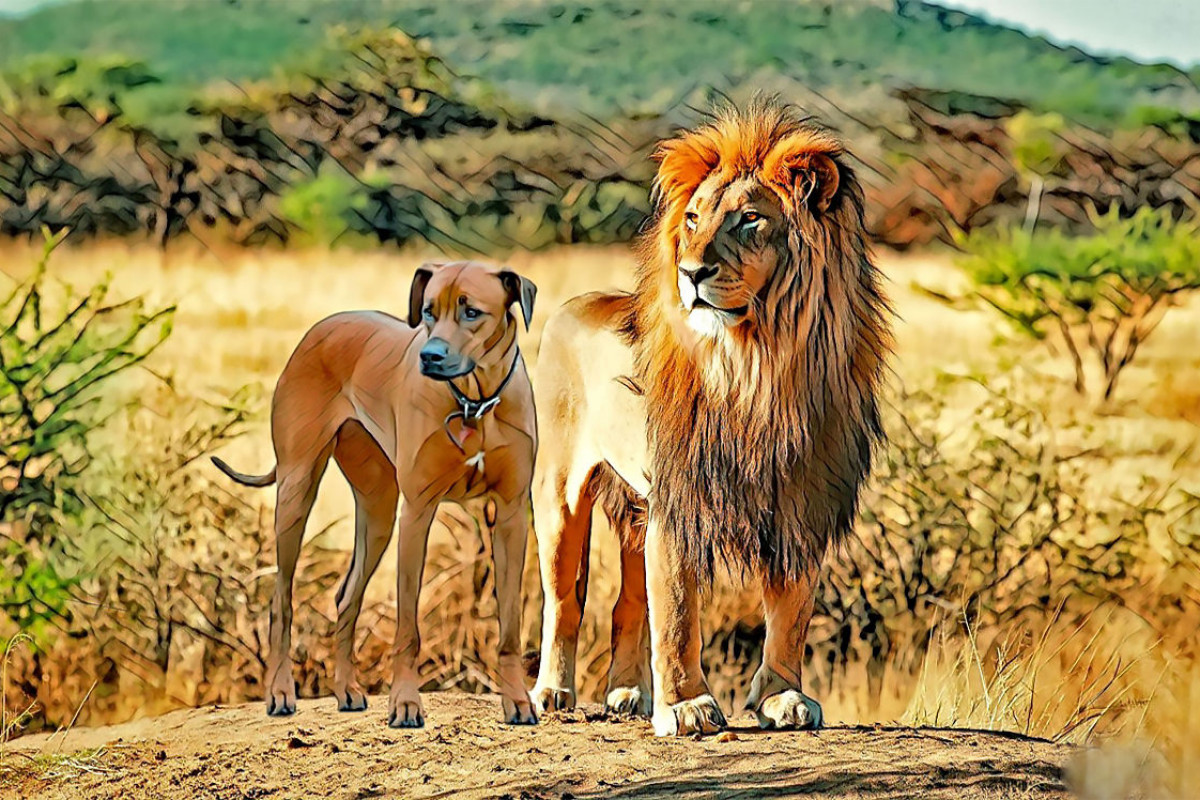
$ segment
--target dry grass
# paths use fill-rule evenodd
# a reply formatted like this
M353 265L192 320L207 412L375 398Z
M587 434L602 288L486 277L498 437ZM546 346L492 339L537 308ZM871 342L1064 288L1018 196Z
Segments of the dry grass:
M935 433L949 473L964 472L979 460L972 430L988 400L1001 392L1037 411L1042 440L1051 451L1072 456L1067 484L1072 502L1088 513L1087 537L1127 539L1138 524L1147 548L1135 552L1127 595L1096 602L1060 584L1030 585L1020 614L1003 620L973 611L964 627L962 610L927 602L888 632L895 649L872 668L857 639L843 647L817 643L810 677L831 721L887 720L997 728L1082 743L1092 734L1149 745L1178 765L1194 756L1200 685L1200 655L1184 629L1194 630L1200 599L1193 562L1179 559L1197 545L1167 512L1183 490L1200 493L1200 442L1195 413L1200 367L1194 332L1200 327L1200 297L1171 312L1124 379L1121 403L1099 416L1075 401L1068 364L1036 348L1002 345L1003 324L988 313L950 310L913 288L913 282L944 290L962 279L946 257L883 255L899 314L895 384L937 393L936 413L902 392L896 414L921 417L923 437ZM157 249L98 244L57 254L53 273L80 286L113 271L115 295L145 294L152 304L178 303L175 332L143 373L123 388L158 396L165 376L179 395L219 402L248 385L252 416L246 435L214 442L228 461L251 472L270 467L265 403L279 371L304 330L326 314L355 307L402 311L419 253ZM488 688L496 635L487 542L463 512L449 509L434 530L422 602L427 677L432 685ZM306 546L308 575L317 577L297 618L302 692L326 691L322 636L332 628L332 584L351 547L353 502L342 480L326 480L309 528L320 540ZM212 639L183 639L164 676L121 683L121 698L94 699L81 718L90 723L186 704L255 695L254 681L222 695L220 677L198 673L219 668ZM517 253L507 262L539 284L539 308L522 348L533 363L545 319L560 302L585 290L632 286L632 258L623 248L574 248L535 255ZM209 564L246 581L248 609L264 608L271 562L270 492L233 489L200 468L186 488L221 496L218 506L244 509L229 517L205 516L187 541L199 544L235 535L214 528L227 523L252 529L236 533L251 553L239 564L234 550ZM713 638L707 657L714 684L729 703L743 693L761 619L756 597L731 588L716 594L703 622ZM594 537L593 574L579 656L583 698L597 700L607 665L608 614L618 590L614 538L601 524ZM395 566L385 555L360 623L359 652L371 688L385 685ZM141 428L108 432L110 442L135 457L195 423L195 412L155 400ZM526 642L536 645L541 600L532 545L527 582ZM85 675L56 689L60 711L75 710L91 679ZM0 256L9 271L33 262L32 251L10 243ZM245 622L247 649L260 653L263 622L250 613ZM1158 490L1140 515L1118 514L1121 498L1147 497ZM1179 792L1200 776L1181 767L1170 778ZM253 675L259 664L247 655L236 674ZM66 657L71 643L63 641L48 655ZM974 526L985 505L966 509ZM1003 434L1004 417L989 423ZM817 626L813 637L835 636ZM1177 603L1168 615L1163 597Z

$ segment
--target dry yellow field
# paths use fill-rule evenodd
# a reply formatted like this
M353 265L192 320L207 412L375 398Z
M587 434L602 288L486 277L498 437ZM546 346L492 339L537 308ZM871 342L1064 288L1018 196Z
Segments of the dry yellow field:
M379 309L403 315L413 270L424 260L441 256L421 252L226 250L178 247L164 253L154 248L112 243L60 249L52 258L51 275L83 287L111 272L114 298L143 295L151 306L178 305L174 333L148 365L157 373L171 376L179 390L218 402L247 384L259 390L258 428L223 455L252 471L269 468L271 450L265 426L270 391L287 358L307 328L327 315L350 309ZM1170 313L1131 367L1113 407L1096 410L1071 392L1067 360L1052 357L1047 347L1026 341L1004 348L997 342L1008 330L995 313L954 310L915 289L917 285L942 291L965 285L949 255L883 253L879 257L897 313L894 381L913 388L926 385L940 374L980 376L988 384L1020 383L1035 389L1052 421L1081 446L1105 448L1112 468L1095 476L1098 492L1149 474L1175 477L1194 490L1200 490L1200 452L1175 459L1200 437L1200 296ZM536 282L539 292L533 326L521 343L529 362L535 365L544 321L563 301L585 291L633 288L634 259L629 249L576 247L543 252L514 254L505 262ZM314 519L315 529L348 513L349 492L328 480ZM10 244L0 252L0 264L10 276L21 276L36 259L37 249ZM345 542L351 528L348 520L336 527L338 542ZM959 387L963 410L972 409L969 387ZM950 414L945 421L949 430L962 422Z
M1006 342L1003 322L987 311L956 311L921 292L915 284L944 291L962 286L949 255L880 253L898 317L893 383L912 389L940 386L947 400L939 425L952 445L988 391L1010 390L1042 409L1060 446L1089 452L1088 494L1098 499L1138 487L1146 476L1177 483L1181 491L1200 492L1200 296L1173 310L1141 351L1111 407L1097 409L1071 391L1069 365L1040 344ZM265 417L274 380L305 330L324 316L347 309L376 308L403 315L412 271L424 259L421 253L389 251L212 251L195 246L167 250L113 243L61 249L53 255L50 275L83 287L112 272L114 297L145 296L151 305L178 304L174 333L147 365L148 369L119 388L131 396L169 376L178 392L219 403L243 385L255 388L251 429L220 452L234 466L252 472L266 471L272 462ZM539 285L535 322L521 346L534 364L545 319L565 299L588 290L631 287L634 263L627 248L574 248L514 255L506 262ZM851 685L823 698L829 719L852 722L895 718L934 719L920 703L962 677L950 658L930 658L920 685L891 685L879 705L868 707L861 687ZM1140 696L1155 696L1155 680L1172 686L1171 708L1147 706L1137 738L1196 737L1189 709L1200 705L1200 667L1169 654L1150 659L1138 674ZM600 674L607 658L608 612L616 593L615 577L604 568L613 563L611 536L603 531L596 535L588 614L596 619L581 637L581 673ZM326 476L309 531L328 530L325 546L348 551L353 531L353 504L344 483L332 471ZM1088 643L1127 660L1143 659L1158 645L1121 627ZM0 265L11 278L24 274L37 258L35 249L11 243L0 250ZM388 554L370 589L375 601L390 605L395 568ZM386 617L363 617L372 637L391 638ZM539 588L531 568L525 584L534 618ZM1062 655L1053 670L1058 680L1071 681L1071 661ZM433 542L452 543L454 532L436 529ZM536 618L526 620L527 641L537 642ZM945 381L946 376L975 376L979 381ZM960 723L979 719L966 713Z

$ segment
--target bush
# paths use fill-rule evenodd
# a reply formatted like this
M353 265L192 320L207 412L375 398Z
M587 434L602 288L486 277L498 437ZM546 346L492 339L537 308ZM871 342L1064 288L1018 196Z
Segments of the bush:
M312 179L296 182L285 188L280 197L280 211L282 216L320 244L331 244L348 231L356 218L355 213L363 211L368 205L368 192L378 182L364 183L328 164Z
M1094 216L1095 232L1087 236L1072 236L1054 231L1032 233L1018 229L980 230L960 240L966 255L960 262L975 286L973 295L999 311L1022 333L1039 340L1059 338L1072 358L1077 392L1086 393L1084 353L1091 352L1103 372L1103 399L1112 398L1121 374L1180 294L1200 287L1200 228L1196 221L1176 221L1167 209L1143 208L1125 219L1114 210Z
M87 437L102 421L97 392L119 374L142 362L170 333L173 308L148 312L140 300L107 305L108 283L101 282L81 298L70 291L56 293L45 276L50 255L66 234L46 231L42 257L31 276L0 303L0 539L0 606L9 624L0 626L0 638L16 630L37 630L41 623L64 613L73 578L61 562L59 527L76 519L83 508L78 479L90 459Z

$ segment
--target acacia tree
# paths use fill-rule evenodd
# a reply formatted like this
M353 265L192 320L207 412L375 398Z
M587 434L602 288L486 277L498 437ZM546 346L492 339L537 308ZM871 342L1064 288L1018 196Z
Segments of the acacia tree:
M1019 173L1029 184L1028 202L1024 222L1024 231L1031 232L1036 225L1047 178L1055 172L1063 158L1062 146L1059 134L1066 123L1059 114L1036 114L1023 110L1007 120L1004 126L1012 142L1012 158Z
M1200 287L1200 227L1195 220L1177 221L1168 209L1141 208L1130 217L1121 217L1115 207L1104 215L1093 214L1094 233L1074 237L1058 231L1035 232L1022 229L980 230L960 240L966 255L960 262L975 286L972 294L1003 314L1020 332L1039 340L1059 339L1072 359L1076 390L1083 395L1088 390L1084 355L1090 353L1102 371L1102 397L1106 402L1114 396L1120 376L1181 294Z

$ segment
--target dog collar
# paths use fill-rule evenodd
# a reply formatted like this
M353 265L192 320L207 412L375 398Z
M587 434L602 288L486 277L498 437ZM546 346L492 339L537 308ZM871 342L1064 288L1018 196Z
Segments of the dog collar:
M468 398L452 381L447 383L460 409L464 422L477 420L493 409L499 404L502 393L513 376L517 365L521 358L520 351L518 347L509 371L495 392L490 396L477 399Z
M501 395L515 373L516 367L521 358L520 351L518 347L509 371L495 392L491 396L474 399L467 396L451 381L449 385L452 394L459 408L448 415L444 421L444 428L451 441L460 451L465 452L462 445L452 432L450 428L450 421L456 417L460 417L463 421L464 426L473 428L475 423L500 403ZM482 460L482 450L477 456Z

